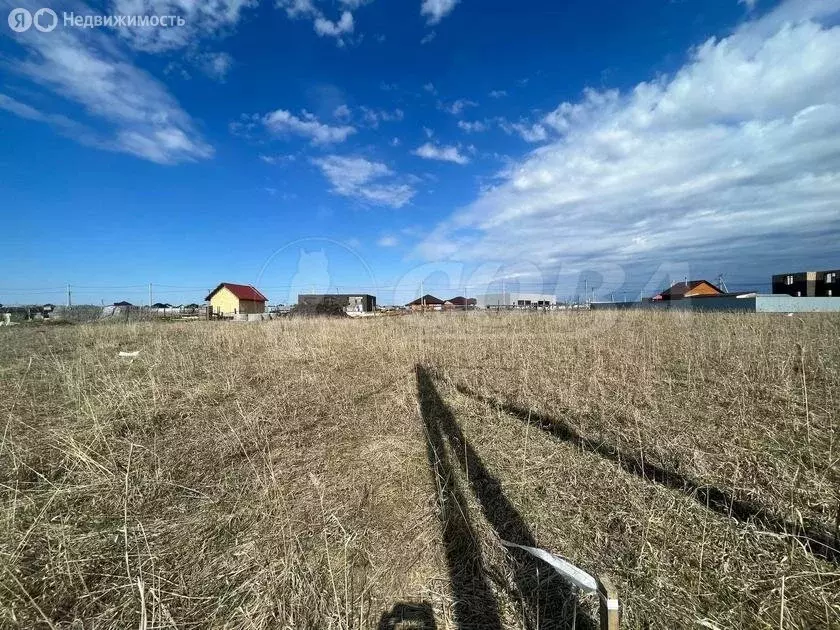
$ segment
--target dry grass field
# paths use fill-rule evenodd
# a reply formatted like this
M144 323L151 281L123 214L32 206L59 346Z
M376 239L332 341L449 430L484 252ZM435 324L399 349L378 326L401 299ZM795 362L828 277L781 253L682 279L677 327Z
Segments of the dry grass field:
M623 628L840 628L840 317L630 313L597 313L428 315L366 320L288 320L254 324L216 322L104 324L0 328L0 628L592 628L596 618L593 596L577 596L546 566L501 546L500 539L547 548L588 570L609 575L621 594ZM117 358L120 350L141 350L134 360Z

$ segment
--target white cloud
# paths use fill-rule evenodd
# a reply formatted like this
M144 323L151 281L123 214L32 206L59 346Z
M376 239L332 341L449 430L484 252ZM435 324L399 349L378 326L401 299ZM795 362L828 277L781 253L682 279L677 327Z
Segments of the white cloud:
M333 116L338 119L343 120L349 120L352 115L350 108L346 104L342 104L335 108L333 112Z
M429 82L424 85L423 88L425 91L430 93L434 95L437 95L437 91L433 83Z
M260 154L259 157L260 160L268 164L275 165L280 165L289 163L293 162L297 159L296 155L292 154L284 154L270 155Z
M535 124L530 126L519 124L514 124L513 127L526 142L543 142L548 138L548 134L544 126L540 124Z
M476 133L485 131L487 127L485 123L481 121L474 121L472 122L460 120L458 123L458 127L464 131L468 133Z
M399 108L393 110L377 109L361 105L358 109L358 113L361 122L371 128L378 128L381 122L394 122L403 120L405 116L405 112ZM346 104L342 104L333 109L333 117L342 121L350 121L353 117L353 111Z
M507 96L507 92L503 90L494 90L489 93L489 95L493 98L498 99Z
M348 137L356 132L355 128L347 125L333 126L321 122L312 114L304 110L300 118L286 110L279 109L266 115L262 119L263 124L273 133L280 135L291 134L309 138L313 145L320 145L344 142Z
M395 247L399 245L399 239L392 235L384 235L377 240L377 246L386 248Z
M224 35L232 31L239 21L245 9L256 6L256 0L208 0L200 2L193 0L112 0L110 9L107 13L118 15L143 15L176 16L183 18L184 26L154 28L143 26L122 27L116 30L133 48L148 52L160 52L184 47L194 43L200 38Z
M35 108L21 102L7 95L0 93L0 108L1 108L22 118L48 123L57 128L64 128L68 130L76 129L78 123L62 115L56 114L46 114Z
M277 7L285 10L289 18L295 19L312 16L320 13L311 0L277 0L276 5Z
M528 142L543 142L547 140L549 136L546 125L553 127L552 119L556 116L553 112L545 117L541 123L530 123L524 120L516 123L513 123L502 117L496 118L495 121L503 131L508 134L517 134L524 140Z
M462 165L469 163L469 158L461 154L456 146L440 146L430 143L426 143L416 149L413 153L419 157L433 160L446 161Z
M91 125L76 122L62 116L42 113L25 105L6 101L5 108L25 117L47 123L64 133L73 125L81 132L68 134L80 142L108 150L129 153L154 162L168 164L210 158L214 149L201 139L191 118L161 83L144 71L135 66L105 32L86 33L81 29L58 29L46 36L35 31L18 34L14 40L26 50L27 55L8 64L9 68L68 101L81 106L87 116L96 121L98 131L94 132ZM66 102L61 108L67 110Z
M421 15L426 16L428 24L432 25L438 23L452 11L460 0L422 0L421 9Z
M436 31L430 31L421 38L420 43L422 46L431 42L435 39L437 34Z
M352 11L353 11L373 0L341 0L340 3L344 8L337 20L330 20L313 0L276 0L276 6L284 10L290 19L312 19L314 31L321 37L332 37L340 47L347 43L345 36L351 35L355 29L355 23Z
M410 185L400 182L393 171L385 164L371 161L359 156L343 156L333 155L311 161L319 167L332 186L332 191L337 194L377 205L399 208L407 204L416 192Z
M217 81L224 82L228 73L233 66L233 59L230 54L223 52L215 53L204 53L197 56L194 61L205 74Z
M338 21L334 22L320 16L315 19L314 26L315 32L320 36L326 36L340 38L342 35L352 33L354 29L354 22L352 14L348 11L344 11Z
M456 116L461 114L467 107L475 107L479 104L469 99L459 99L448 105L443 103L438 102L438 108Z
M757 4L757 0L738 0L739 4L743 4L747 6L750 11L754 10Z
M191 80L192 76L183 64L187 63L196 68L203 74L217 82L224 83L228 74L234 66L234 58L226 52L200 52L196 49L189 49L186 53L176 61L171 61L165 66L163 71L166 76L177 72L183 80Z
M364 120L368 125L374 128L377 128L381 122L391 122L404 120L404 111L398 108L392 111L386 110L377 110L362 105L359 109L361 110Z
M781 256L829 255L840 240L840 147L840 26L840 1L822 2L786 2L761 19L743 25L727 38L710 40L692 52L690 60L674 76L641 83L627 93L588 90L579 102L562 104L539 123L558 137L502 171L497 181L470 204L439 225L418 251L429 258L455 257L470 260L535 260L548 267L592 265L609 260L638 265L672 260L749 263L775 261Z

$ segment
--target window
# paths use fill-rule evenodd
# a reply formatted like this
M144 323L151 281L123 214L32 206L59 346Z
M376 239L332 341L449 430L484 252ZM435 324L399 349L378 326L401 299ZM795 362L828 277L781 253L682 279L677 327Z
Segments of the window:
M836 280L836 272L829 272L831 273L826 273L825 280L826 284L832 284L837 281Z
M793 276L794 275L787 275L785 278L785 284L788 285L792 285L794 281Z

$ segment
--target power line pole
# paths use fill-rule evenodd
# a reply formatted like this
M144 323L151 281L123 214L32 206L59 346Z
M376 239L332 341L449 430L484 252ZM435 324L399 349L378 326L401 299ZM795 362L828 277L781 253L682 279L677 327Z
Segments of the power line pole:
M585 278L584 281L585 286L584 289L584 294L585 298L588 302L589 298L588 287L588 279Z
M150 281L149 286L149 308L151 308L153 303L153 291L152 284Z
M72 305L71 290L71 286L68 282L67 289L67 306L69 309Z

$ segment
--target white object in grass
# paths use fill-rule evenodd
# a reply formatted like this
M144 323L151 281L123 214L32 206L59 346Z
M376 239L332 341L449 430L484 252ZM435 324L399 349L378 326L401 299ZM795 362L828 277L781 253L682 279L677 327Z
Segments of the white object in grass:
M548 552L542 549L520 545L503 540L501 540L502 544L506 546L519 548L544 561L550 565L559 573L575 585L587 592L596 592L598 588L596 579L585 571L573 565L564 559Z

